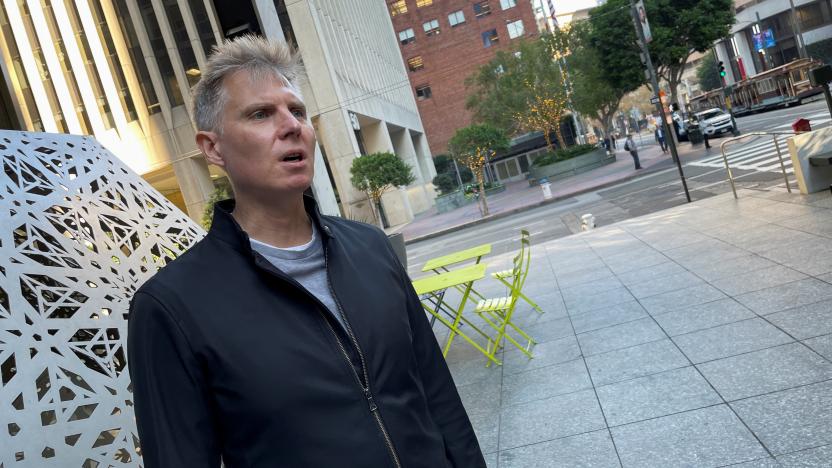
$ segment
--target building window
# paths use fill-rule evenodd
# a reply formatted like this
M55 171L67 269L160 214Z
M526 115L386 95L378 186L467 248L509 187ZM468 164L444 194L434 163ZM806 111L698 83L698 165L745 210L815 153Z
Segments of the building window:
M155 54L156 62L160 72L165 90L171 107L175 107L184 104L184 100L175 75L174 70L163 39L161 30L156 18L152 4L150 0L137 0L138 5L143 23L145 27L151 47Z
M110 31L103 13L100 2L92 2L91 12L94 20L97 24L98 34L103 48L108 60L108 64L118 90L119 98L127 116L128 121L133 121L138 118L132 96L129 90L120 60L116 52Z
M473 9L475 16L479 18L491 14L491 9L488 1L481 1L473 4Z
M416 4L417 8L420 8L432 5L433 4L433 0L417 0Z
M421 56L416 56L407 60L408 67L411 72L415 72L424 68L423 60Z
M461 10L448 14L448 20L451 27L456 26L465 22L464 12Z
M516 6L516 0L500 0L500 2L502 10L505 10Z
M481 34L482 38L484 47L490 47L499 41L499 38L496 29L492 29Z
M161 107L150 76L146 60L142 51L140 45L133 23L130 19L129 15L129 11L124 0L114 0L113 5L117 15L125 20L119 22L124 40L129 54L132 65L137 74L139 83L144 99L147 110L150 115L157 113L161 111Z
M508 23L507 26L508 33L510 40L515 38L520 37L524 34L524 28L522 20L519 20Z
M405 0L397 0L399 1L394 1L389 4L390 14L392 16L396 16L402 14L404 14L408 12L407 6Z
M439 25L438 20L434 19L423 23L423 27L424 31L427 36L436 35L440 33Z
M423 100L431 98L432 94L431 89L429 85L423 85L415 87L416 96L418 100Z
M412 28L408 28L408 29L398 32L400 43L404 45L415 41L415 36L414 32Z

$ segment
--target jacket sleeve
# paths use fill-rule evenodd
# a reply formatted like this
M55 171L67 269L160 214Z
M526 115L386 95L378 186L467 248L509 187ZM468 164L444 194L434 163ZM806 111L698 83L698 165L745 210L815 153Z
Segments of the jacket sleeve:
M133 297L128 325L128 362L133 388L134 405L144 464L148 468L179 467L191 466L196 467L219 468L221 458L218 439L210 409L207 387L198 363L182 329L163 304L154 297L140 291Z
M399 265L394 253L385 236L384 241L400 273L400 278L407 297L407 310L413 338L413 346L431 415L443 434L447 456L453 467L462 468L485 468L486 466L479 444L438 343L419 299L405 270Z

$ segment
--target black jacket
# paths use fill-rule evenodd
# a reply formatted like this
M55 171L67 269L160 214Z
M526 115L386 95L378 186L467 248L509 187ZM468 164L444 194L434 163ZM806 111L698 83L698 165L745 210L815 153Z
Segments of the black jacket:
M406 274L381 231L371 226L319 214L313 201L306 199L307 211L322 234L330 285L350 330L343 329L316 298L250 248L249 239L230 214L234 202L218 203L209 235L145 283L132 299L128 339L128 359L145 467L218 468L221 457L228 468L269 467L343 467L372 468L389 466L418 467L485 467L480 448L424 312Z

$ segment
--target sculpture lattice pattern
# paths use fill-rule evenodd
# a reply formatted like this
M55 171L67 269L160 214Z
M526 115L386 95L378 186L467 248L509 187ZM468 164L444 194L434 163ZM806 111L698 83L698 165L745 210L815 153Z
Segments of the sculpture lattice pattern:
M115 466L139 467L141 463L126 356L126 337L129 300L135 290L162 266L204 236L202 229L91 137L0 131L0 283L0 467L32 467L91 468Z

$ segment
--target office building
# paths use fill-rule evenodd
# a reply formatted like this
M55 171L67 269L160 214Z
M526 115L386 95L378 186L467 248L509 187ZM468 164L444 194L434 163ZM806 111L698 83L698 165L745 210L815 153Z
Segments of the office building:
M254 0L247 2L224 0L0 0L0 126L11 129L92 135L193 218L198 219L222 172L206 164L195 144L190 92L200 76L212 47L226 38L250 32L289 42L299 49L308 77L301 86L319 140L313 191L324 212L369 220L372 215L365 195L351 187L349 170L353 159L365 152L392 151L412 167L416 180L411 186L388 192L382 201L388 225L401 224L432 205L434 196L430 182L435 172L416 104L407 84L407 74L384 2L355 0Z
M456 130L471 123L471 114L465 107L467 91L464 81L482 65L490 61L498 50L511 50L518 41L538 36L538 24L531 0L488 0L482 1L454 0L387 0L389 11L404 59L407 65L409 82L420 112L431 151L435 154L446 153L448 142Z

